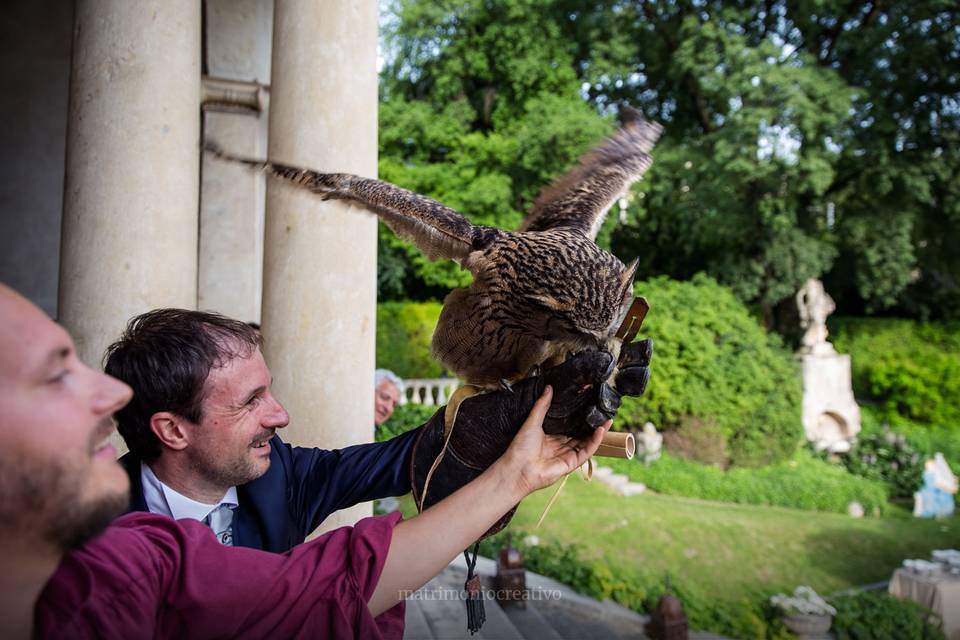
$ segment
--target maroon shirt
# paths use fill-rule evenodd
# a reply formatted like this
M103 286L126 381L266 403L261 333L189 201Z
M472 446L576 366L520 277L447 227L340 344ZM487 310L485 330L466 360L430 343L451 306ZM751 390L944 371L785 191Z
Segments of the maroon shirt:
M328 638L401 638L404 624L404 602L373 618L366 605L379 579L399 514L360 520L355 526L337 529L282 554L221 545L207 526L195 520L176 520L149 513L130 513L116 520L102 535L65 557L41 594L35 610L35 636L42 638Z

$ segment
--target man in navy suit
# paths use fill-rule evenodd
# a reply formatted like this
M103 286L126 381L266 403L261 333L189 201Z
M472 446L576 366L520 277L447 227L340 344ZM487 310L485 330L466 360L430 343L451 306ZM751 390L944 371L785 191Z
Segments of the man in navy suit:
M292 447L282 441L276 431L286 426L290 417L271 391L271 375L261 353L262 338L254 327L216 314L178 309L159 309L131 319L122 337L107 349L105 371L134 388L133 401L117 413L118 429L131 452L120 459L131 480L131 511L147 511L203 521L215 531L221 543L284 552L302 541L332 512L364 501L407 493L410 489L409 460L417 429L383 443L358 445L339 450Z

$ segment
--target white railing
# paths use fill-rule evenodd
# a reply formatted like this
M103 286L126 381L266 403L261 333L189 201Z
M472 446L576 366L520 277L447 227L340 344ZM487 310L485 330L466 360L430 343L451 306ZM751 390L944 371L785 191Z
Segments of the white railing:
M459 380L455 378L439 378L435 379L404 379L405 393L401 396L399 404L403 405L409 403L430 406L440 406L446 404L448 399L460 384Z

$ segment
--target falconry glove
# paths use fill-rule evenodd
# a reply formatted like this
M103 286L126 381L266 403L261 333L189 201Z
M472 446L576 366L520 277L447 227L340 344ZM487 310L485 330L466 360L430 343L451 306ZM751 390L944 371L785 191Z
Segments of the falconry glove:
M414 498L420 510L428 508L476 478L504 453L548 383L553 389L553 397L543 425L544 433L581 438L588 437L598 426L615 415L620 405L621 395L640 395L649 379L649 365L653 341L645 340L622 351L619 367L611 354L604 351L586 351L571 357L561 364L513 384L511 391L503 390L472 396L462 401L450 430L446 429L445 410L441 409L426 423L414 445L411 461L411 477ZM515 506L487 531L483 537L489 536L505 527L515 511ZM611 386L605 381L612 376L615 383Z
M622 396L639 396L643 394L649 381L650 373L649 366L653 351L653 339L646 339L639 342L623 345L613 377L614 382L612 386L607 382L602 383L599 390L597 404L588 412L586 417L588 424L594 427L614 417L620 405Z

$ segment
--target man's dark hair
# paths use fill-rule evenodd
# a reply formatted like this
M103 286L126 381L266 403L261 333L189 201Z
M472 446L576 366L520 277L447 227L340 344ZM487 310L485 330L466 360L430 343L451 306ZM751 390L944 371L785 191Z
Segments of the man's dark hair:
M211 370L224 365L235 357L246 357L263 344L260 333L245 323L213 313L167 308L154 310L132 318L120 339L108 347L104 359L104 372L130 385L134 392L131 402L117 413L118 430L131 451L143 461L155 460L162 452L159 440L150 428L150 419L157 412L168 411L197 424L202 420L202 403L205 383Z

